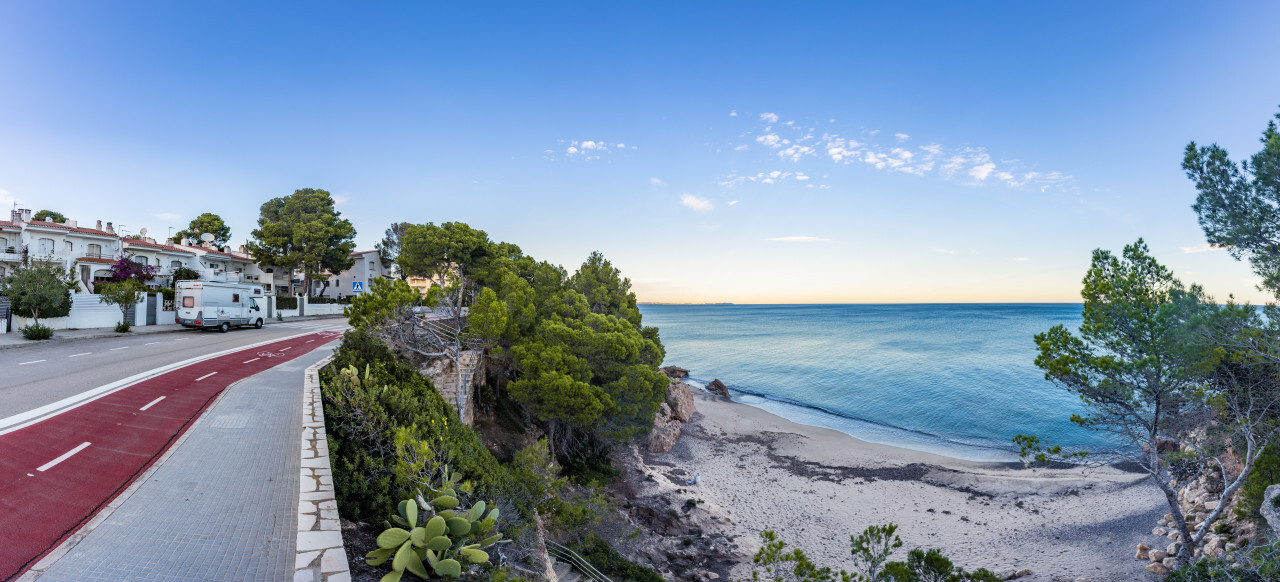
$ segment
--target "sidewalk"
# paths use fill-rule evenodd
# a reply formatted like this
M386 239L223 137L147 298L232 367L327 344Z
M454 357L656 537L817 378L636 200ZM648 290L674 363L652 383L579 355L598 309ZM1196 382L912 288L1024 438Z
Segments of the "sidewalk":
M200 331L173 324L149 326L133 326L128 334L119 334L114 332L112 328L101 328L56 330L52 339L40 341L26 340L17 329L5 334L0 334L0 350L6 349L45 345L83 340L116 337L146 335L161 333L194 332ZM314 320L343 318L343 315L315 315L313 316L287 317L282 321L271 320L263 323L267 326L295 322L302 322Z
M24 579L46 581L87 581L289 580L294 578L300 465L298 436L302 430L304 369L329 355L330 347L323 347L230 386L161 462L116 503L116 508L87 533L82 529L80 541L37 576L31 571Z

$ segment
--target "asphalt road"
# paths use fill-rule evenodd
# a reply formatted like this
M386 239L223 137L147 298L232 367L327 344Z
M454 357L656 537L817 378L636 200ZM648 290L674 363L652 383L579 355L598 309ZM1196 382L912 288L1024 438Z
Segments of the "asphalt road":
M149 467L228 386L306 354L339 338L346 321L328 320L273 325L261 330L246 329L225 334L200 332L124 336L0 351L0 471L0 580L18 574L72 534ZM78 404L46 406L72 397ZM135 376L141 376L113 387L108 384ZM186 360L204 357L200 361L182 364ZM87 391L97 396L85 400Z
M345 319L322 319L294 323L272 324L261 329L245 328L223 333L195 330L173 333L115 337L35 346L0 351L0 419L31 410L136 374L199 356L260 342L278 339L313 331L340 331L346 328Z

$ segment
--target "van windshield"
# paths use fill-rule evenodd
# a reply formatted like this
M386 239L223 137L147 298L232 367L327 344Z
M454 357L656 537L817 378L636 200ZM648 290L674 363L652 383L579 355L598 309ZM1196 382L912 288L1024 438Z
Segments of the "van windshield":
M249 302L250 304L250 308L253 310L258 310L258 305L255 298L250 298Z

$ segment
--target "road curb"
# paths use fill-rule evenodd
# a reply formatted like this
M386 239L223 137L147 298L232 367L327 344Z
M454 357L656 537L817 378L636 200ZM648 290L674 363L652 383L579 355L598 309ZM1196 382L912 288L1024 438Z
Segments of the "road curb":
M328 450L319 375L319 371L333 360L335 354L331 354L305 371L303 407L303 426L301 438L301 463L294 582L347 582L351 580L341 529Z

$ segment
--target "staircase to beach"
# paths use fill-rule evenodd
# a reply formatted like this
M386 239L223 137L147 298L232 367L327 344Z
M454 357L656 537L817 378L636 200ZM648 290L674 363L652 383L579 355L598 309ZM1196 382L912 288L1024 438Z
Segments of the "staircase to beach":
M461 383L456 369L451 362L440 373L432 375L431 379L439 394L448 402L458 409L463 422L468 426L472 425L474 418L474 398L476 387L484 382L483 355L482 351L463 351L459 358L463 371Z

